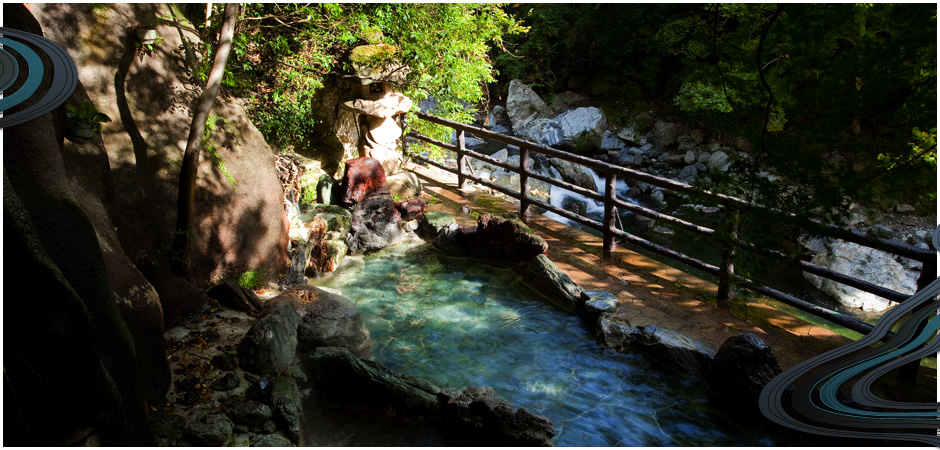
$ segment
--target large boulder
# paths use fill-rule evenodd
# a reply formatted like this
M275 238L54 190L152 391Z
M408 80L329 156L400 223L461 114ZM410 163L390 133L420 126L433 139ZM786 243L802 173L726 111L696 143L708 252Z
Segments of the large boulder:
M312 244L307 264L307 268L323 273L335 271L345 257L348 252L348 247L344 241L338 240L322 240Z
M837 241L826 246L825 250L815 255L810 262L837 272L851 276L906 294L913 294L917 287L916 281L904 268L887 253L852 243L841 241ZM804 272L805 277L817 287L847 307L863 309L869 311L882 311L894 304L887 299L826 279Z
M185 134L192 122L192 107L197 93L185 68L194 69L191 52L169 50L183 47L186 40L197 46L201 39L195 30L177 28L168 23L155 26L164 41L150 58L137 59L136 37L126 31L128 21L144 23L173 13L165 4L115 4L95 10L91 4L35 4L29 8L44 29L45 36L63 46L77 63L81 86L69 103L78 104L86 100L112 119L94 141L81 145L66 143L64 151L70 174L62 179L84 178L105 189L88 189L91 194L103 202L124 252L157 290L169 323L177 319L180 313L201 311L204 299L190 297L195 288L183 293L179 283L163 278L162 266L169 264L163 247L171 240L177 213L177 187L182 153L186 145ZM220 95L212 112L220 118L209 137L224 162L225 173L204 154L197 176L192 278L199 284L251 270L279 273L287 264L287 225L282 205L283 193L274 165L275 154L237 102ZM63 17L68 17L70 26L63 26ZM234 186L226 179L226 172L234 181Z
M320 347L343 347L358 356L366 358L370 356L372 344L368 330L365 326L360 313L353 302L346 298L312 286L305 286L292 289L270 301L275 304L290 304L299 316L297 331L297 351L308 352Z
M542 131L541 143L583 153L601 147L603 135L607 124L606 118L600 109L593 107L583 107L564 112L552 120Z
M277 375L286 369L292 362L298 346L297 330L300 317L291 305L282 303L271 303L266 311L248 331L237 346L239 364L244 370L263 375Z
M398 241L404 237L401 225L401 215L395 207L395 203L387 194L370 196L352 207L351 228L345 239L350 254L356 255L382 249Z
M538 119L549 119L553 116L553 112L537 94L528 86L518 80L512 80L509 87L506 104L506 112L512 124L513 131L516 135L520 135L520 131L525 129L531 121Z
M705 378L710 394L726 405L743 408L741 412L745 414L752 414L758 412L758 402L762 389L782 371L771 348L757 336L751 333L741 333L728 338L720 347L708 369Z
M551 422L546 418L532 414L523 408L515 409L507 402L498 398L494 390L487 386L470 386L457 396L448 399L444 407L446 417L445 421L446 436L453 440L453 444L464 446L550 446L554 432Z
M368 197L378 195L389 195L385 170L379 161L373 158L363 157L347 161L341 184L341 201L344 206L352 206L361 202Z
M488 214L484 214L479 217L474 241L471 250L471 256L476 259L500 266L508 267L520 262L526 263L537 256L545 253L548 247L544 240L520 222L502 217Z

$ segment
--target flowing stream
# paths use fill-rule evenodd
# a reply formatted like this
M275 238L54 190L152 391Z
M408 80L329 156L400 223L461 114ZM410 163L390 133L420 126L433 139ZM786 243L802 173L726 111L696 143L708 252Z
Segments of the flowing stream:
M427 244L415 242L397 245L364 257L349 257L334 274L310 282L337 290L356 303L374 340L373 360L399 372L429 380L443 388L465 388L472 385L489 385L510 404L550 418L555 429L555 446L766 446L780 441L754 426L741 426L708 406L704 383L680 373L667 371L653 365L641 354L620 354L599 347L579 317L560 311L520 283L514 272L445 256ZM403 442L391 429L386 442Z

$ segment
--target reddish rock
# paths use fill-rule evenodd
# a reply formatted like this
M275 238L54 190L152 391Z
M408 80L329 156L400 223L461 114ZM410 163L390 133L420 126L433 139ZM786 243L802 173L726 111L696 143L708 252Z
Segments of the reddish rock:
M367 197L372 195L389 193L385 171L379 161L373 158L363 157L347 161L341 185L342 199L343 205L350 206L358 203Z
M395 207L399 212L404 221L414 220L423 214L424 212L425 201L420 199L412 199L395 203Z
M476 235L471 251L471 257L501 266L511 266L518 262L526 263L547 250L547 243L540 237L525 227L519 222L501 217L488 214L484 214L479 217Z

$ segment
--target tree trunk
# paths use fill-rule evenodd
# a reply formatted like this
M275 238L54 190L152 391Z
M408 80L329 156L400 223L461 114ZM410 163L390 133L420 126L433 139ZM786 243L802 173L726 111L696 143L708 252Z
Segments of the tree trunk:
M222 27L213 65L209 74L204 91L200 97L196 106L183 159L179 177L178 212L176 228L171 253L170 263L174 273L179 276L188 276L192 254L193 229L194 221L194 201L198 166L206 120L213 106L219 90L232 43L239 5L234 3L228 3L225 7Z

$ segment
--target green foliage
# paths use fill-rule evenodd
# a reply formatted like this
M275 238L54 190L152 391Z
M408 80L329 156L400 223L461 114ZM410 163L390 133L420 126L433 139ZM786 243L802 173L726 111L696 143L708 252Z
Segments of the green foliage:
M262 287L267 277L266 272L262 270L258 271L253 271L249 270L241 274L235 282L240 286L249 289L254 290Z
M235 94L248 100L247 110L267 140L278 147L289 149L304 141L317 122L313 101L315 94L329 78L351 74L351 68L346 62L352 49L359 44L388 44L398 49L396 56L412 70L400 90L416 101L433 97L436 105L432 113L467 122L473 119L472 105L484 100L485 84L494 80L488 53L490 43L499 46L503 35L523 31L497 4L245 4L223 85ZM208 72L207 64L211 64L210 49L203 49L202 68L195 71L197 80Z
M101 123L106 122L111 122L110 117L98 111L92 103L86 101L77 106L70 104L66 104L65 106L67 117L81 124L94 125L96 133L101 131Z

